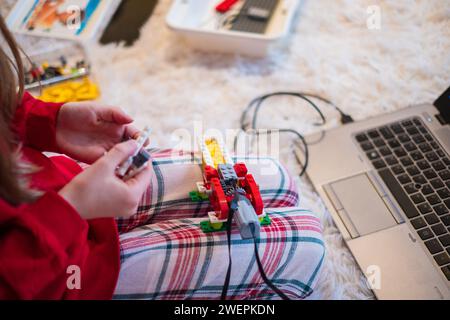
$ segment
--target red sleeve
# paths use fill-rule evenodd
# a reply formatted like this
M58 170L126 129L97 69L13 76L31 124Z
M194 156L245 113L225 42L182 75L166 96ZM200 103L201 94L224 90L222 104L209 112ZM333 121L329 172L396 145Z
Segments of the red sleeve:
M13 123L13 129L19 138L19 142L23 143L24 145L40 151L58 152L58 148L56 142L56 123L58 114L62 104L60 103L47 103L33 98L29 93L25 92L22 102L17 108Z
M0 235L0 299L63 299L66 289L67 269L69 265L78 265L82 266L85 259L83 252L87 252L88 223L79 216L75 209L55 192L48 192L33 204L25 205L15 208L0 200L0 224L4 227Z

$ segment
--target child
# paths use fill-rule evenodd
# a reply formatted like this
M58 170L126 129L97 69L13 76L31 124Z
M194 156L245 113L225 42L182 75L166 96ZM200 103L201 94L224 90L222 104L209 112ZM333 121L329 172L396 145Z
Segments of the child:
M228 264L227 233L203 234L198 223L207 216L209 203L192 203L187 197L188 192L195 189L195 182L202 180L200 166L194 162L195 154L179 152L176 156L169 150L152 150L153 164L125 183L115 175L115 168L136 150L134 140L122 141L139 136L139 131L131 125L132 119L118 108L82 103L62 104L44 103L23 92L23 67L17 45L0 16L0 31L8 47L0 50L0 299L127 299L131 298L154 299L219 299ZM268 159L277 170L275 175L259 175L258 165L248 165L260 186L264 204L273 221L270 226L262 228L258 249L267 275L282 292L291 298L303 298L311 294L318 277L324 256L320 222L313 214L295 207L298 201L295 184L278 162ZM241 239L235 229L232 235L232 257L234 261L227 298L238 299L274 299L277 295L263 283L256 267L253 242ZM68 156L46 157L44 151L56 152ZM92 165L83 169L72 159ZM12 53L12 60L7 57L6 48Z

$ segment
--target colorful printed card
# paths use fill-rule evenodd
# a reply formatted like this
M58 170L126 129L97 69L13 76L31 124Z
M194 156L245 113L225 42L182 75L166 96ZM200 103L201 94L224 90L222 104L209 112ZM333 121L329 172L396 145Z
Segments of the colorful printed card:
M32 35L74 39L81 38L87 39L92 37L97 34L101 26L106 26L120 2L120 0L19 0L7 19L8 25L12 31Z

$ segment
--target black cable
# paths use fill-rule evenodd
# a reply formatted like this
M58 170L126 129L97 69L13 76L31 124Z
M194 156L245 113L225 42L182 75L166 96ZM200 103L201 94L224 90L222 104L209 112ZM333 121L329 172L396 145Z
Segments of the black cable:
M236 209L237 211L237 203L238 197L237 192L234 198L231 203L229 213L227 220L227 230L226 228L227 236L227 240L229 255L229 262L227 270L221 295L221 300L226 300L228 292L229 285L231 277L232 264L231 245L231 238L232 222L234 215ZM254 244L254 248L255 256L259 272L263 280L267 285L269 287L284 300L290 300L284 293L273 284L271 280L269 280L265 272L260 258L258 249L257 238L255 234L255 230L252 224L251 228Z
M321 123L316 123L316 125L322 125L326 124L326 119L320 108L310 99L316 99L332 106L341 116L341 123L343 124L353 122L353 118L342 111L342 110L331 101L316 94L284 91L270 93L253 99L243 112L240 121L241 129L244 133L260 135L260 133L257 129L257 121L258 115L264 101L271 97L278 96L291 96L299 98L306 101L319 115L322 121ZM305 160L302 166L302 170L299 176L302 177L306 172L309 162L309 157L308 144L303 136L297 131L293 129L279 129L278 132L285 132L295 134L301 141L304 147ZM254 108L253 117L251 123L251 128L254 132L249 131L248 125L245 122L249 113L252 108ZM234 143L234 150L236 153L238 140L241 132L240 132L235 136Z
M298 93L303 95L305 95L304 96L316 99L330 105L331 106L338 111L341 115L345 115L345 113L337 106L330 100L319 95L312 93Z
M278 96L293 96L301 99L306 101L312 107L316 110L320 117L322 121L322 123L315 125L322 125L326 124L326 119L324 115L316 104L313 102L306 96L300 93L290 92L276 92L274 93L268 94L263 96L259 98L256 104L253 116L252 125L252 129L256 129L257 116L258 116L259 111L262 106L262 103L266 100L271 97Z
M299 175L301 178L306 172L307 168L309 164L309 152L308 145L304 136L297 131L292 129L280 129L279 131L281 132L292 133L296 135L302 142L304 149L304 153L305 159L302 166L302 169Z
M254 227L252 224L251 228L254 244L254 248L255 256L258 268L261 276L264 281L281 299L286 300L290 300L284 293L273 284L271 280L269 280L265 272L259 255L257 237L256 239Z
M297 136L297 137L302 143L304 150L303 150L305 158L305 159L302 165L302 169L299 175L301 177L305 175L309 162L309 153L308 144L306 141L305 137L297 131L293 129L276 129L260 130L256 129L254 130L245 132L246 134L259 135L269 135L273 133L273 131L277 131L281 133L291 133ZM234 145L234 149L236 152L237 146L237 140L238 136L235 137ZM239 132L238 135L240 134Z
M329 100L314 94L295 92L275 92L258 97L251 101L242 114L240 119L241 131L235 136L234 145L234 150L236 153L238 139L241 132L255 134L258 136L261 134L271 134L275 130L282 133L290 133L296 135L303 145L305 159L302 166L302 169L299 175L301 177L305 174L309 163L309 155L308 144L304 136L294 129L280 129L258 130L256 125L258 114L263 102L269 98L275 96L294 96L306 101L312 107L317 111L322 121L319 125L326 125L326 118L320 109L310 98L316 99L326 103L334 107L341 114L341 123L344 124L353 121L352 117L346 114L333 103ZM229 256L229 263L221 296L222 301L226 299L230 281L232 264L231 251L231 235L232 221L236 208L237 194L231 204L227 222L227 236ZM255 234L254 225L251 230L253 236L255 256L259 272L264 282L277 294L284 300L289 300L289 298L269 280L265 272L259 255L258 244ZM249 131L245 123L248 113L255 106L251 127L253 131Z
M240 123L241 125L241 129L245 131L247 129L245 125L245 120L249 111L251 110L254 105L257 105L258 111L255 112L257 117L259 109L264 101L271 97L278 96L292 96L300 98L304 100L318 112L322 120L322 125L326 123L326 119L318 106L308 98L316 99L325 103L333 107L341 116L341 122L345 123L353 121L352 117L345 113L337 106L333 102L328 99L312 93L293 92L287 91L280 91L267 94L256 98L251 101L242 114ZM252 122L252 126L255 130L256 126L256 119L255 115Z
M227 238L228 246L229 258L229 262L227 271L223 287L221 296L221 300L226 300L227 295L230 281L232 265L231 246L231 238L232 220L234 215L234 211L235 209L230 206L229 215L228 214L227 225Z

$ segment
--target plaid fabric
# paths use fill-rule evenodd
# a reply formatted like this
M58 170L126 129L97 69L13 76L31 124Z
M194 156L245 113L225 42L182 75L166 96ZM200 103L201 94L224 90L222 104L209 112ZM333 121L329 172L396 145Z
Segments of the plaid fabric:
M197 153L169 150L160 150L154 149L150 150L153 160L154 175L150 187L144 195L135 215L127 219L118 219L119 233L125 233L141 225L176 219L205 217L210 209L209 202L195 203L189 197L189 192L197 190L196 183L202 181L201 160ZM244 161L260 187L261 194L265 208L288 207L297 206L299 201L295 183L286 170L280 163L270 158L234 158L235 161Z
M204 234L199 227L200 218L187 219L172 220L139 227L128 233L121 235L122 257L121 271L114 298L119 299L219 299L228 265L228 252L226 232ZM324 246L321 236L321 227L319 219L309 212L296 208L267 209L272 219L272 224L262 228L259 243L259 251L266 274L280 290L293 299L301 299L310 295L313 291L324 257ZM233 261L230 286L228 293L228 299L274 299L278 298L271 289L266 286L261 278L256 264L252 240L242 240L235 227L232 236L232 257Z
M191 153L175 152L171 150L153 150L155 176L149 189L143 198L136 216L126 220L119 221L122 233L120 237L122 253L121 271L114 299L219 299L228 265L228 250L226 232L204 234L198 225L209 209L207 203L192 203L187 196L189 191L195 190L195 182L201 181L201 170L195 155ZM260 186L264 202L268 212L272 219L272 224L262 228L258 248L266 273L276 286L292 299L301 299L311 295L323 263L325 251L321 233L320 220L311 212L294 207L298 204L298 196L295 190L295 185L283 167L277 162L271 159L246 159L249 169ZM241 240L238 230L234 227L232 235L232 255L233 263L228 299L277 299L276 294L265 285L258 271L255 258L253 240Z

